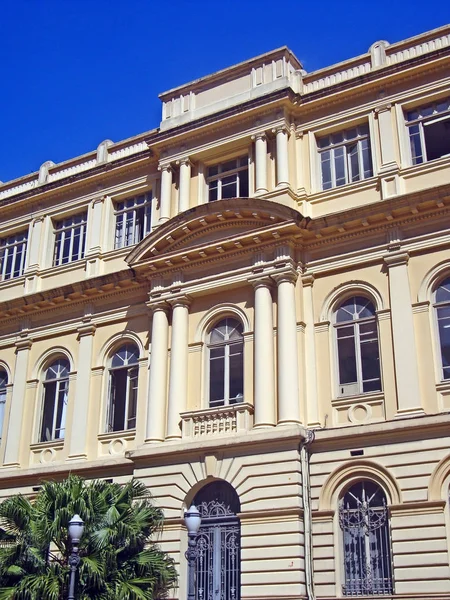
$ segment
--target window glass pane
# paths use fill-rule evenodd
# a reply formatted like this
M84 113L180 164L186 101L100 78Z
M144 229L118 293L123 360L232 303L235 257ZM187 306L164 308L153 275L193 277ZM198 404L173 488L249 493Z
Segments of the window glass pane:
M381 389L380 382L380 367L379 358L378 339L373 339L375 340L365 342L361 344L361 358L362 366L363 388L363 392L379 390Z
M346 140L350 140L354 139L358 137L358 133L357 128L353 128L345 131L345 136Z
M438 309L438 325L442 364L444 371L444 378L446 379L450 377L450 370L449 372L450 364L450 307Z
M450 278L448 278L442 282L436 292L436 302L443 302L450 301Z
M230 348L230 363L229 386L229 392L230 400L235 398L242 402L243 396L243 344L234 344L232 348Z
M416 125L409 127L410 147L411 151L412 163L415 164L419 164L423 162L423 156L421 140L420 135L419 125Z
M344 141L344 132L340 131L331 135L331 143L334 144L338 144Z
M358 147L357 143L347 147L349 166L350 181L358 181L360 178L360 173L358 151Z
M360 141L361 148L363 160L363 166L364 178L371 177L373 175L371 153L369 141L367 138Z
M331 151L326 151L321 153L321 160L322 182L322 187L324 190L332 187L331 161Z
M339 383L342 385L357 382L356 355L355 348L355 341L353 335L350 337L340 337L338 340L338 352L339 374ZM341 334L343 330L338 330L339 334ZM350 328L347 327L342 329L348 330Z
M128 404L127 427L128 429L135 428L136 426L137 403L138 385L138 368L135 367L128 370L128 377L129 393Z
M433 160L444 156L450 153L450 117L449 120L439 121L428 125L424 127L424 134L427 158L427 160Z
M55 382L45 383L44 390L44 397L40 441L42 442L52 440L53 420L55 404L55 396L57 383Z
M235 159L230 161L229 161L222 164L221 167L221 172L224 173L228 171L236 169L238 165L237 163L237 159Z
M334 149L334 162L336 182L336 186L344 185L346 183L345 160L345 149L342 147Z
M214 358L211 357L210 362L209 377L210 375L210 392L209 396L210 400L210 407L218 406L224 404L224 364L224 357Z
M222 179L221 197L222 199L229 198L233 198L237 196L237 175L231 175Z
M214 201L218 199L218 183L216 180L215 182L211 182L209 185L209 195L208 200L210 201Z
M208 168L207 176L210 177L217 175L219 170L219 166L217 165L213 166Z
M121 431L125 429L125 411L127 387L127 369L119 369L110 372L110 376L111 382L110 387L111 391L110 404L110 431Z
M319 148L327 148L330 144L330 136L327 136L320 138L317 140L317 144Z
M57 408L55 428L53 439L63 439L65 435L65 425L67 402L68 380L60 382L59 387L57 402Z
M248 180L248 170L246 169L239 172L239 197L248 197L249 193Z

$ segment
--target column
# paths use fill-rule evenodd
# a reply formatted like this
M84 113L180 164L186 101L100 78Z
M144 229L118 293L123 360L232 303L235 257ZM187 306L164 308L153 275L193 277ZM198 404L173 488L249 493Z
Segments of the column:
M95 325L89 323L81 326L78 330L79 349L78 354L75 396L72 417L72 424L69 445L69 460L83 460L87 459L87 453L86 446L88 426L88 420L90 401L90 390L92 359L93 341L96 328Z
M172 182L172 170L170 164L169 165L159 166L159 170L161 171L161 180L160 203L160 213L159 224L161 224L168 220L169 220L171 212L171 204Z
M287 272L273 276L278 288L277 322L277 342L278 356L277 360L278 370L278 424L300 423L300 401L297 333L297 322L295 300L295 284L298 276L296 271L293 269Z
M14 380L11 403L10 416L6 442L5 457L4 462L5 466L16 467L20 467L20 450L22 421L24 409L26 387L29 355L32 343L27 338L16 342L16 361L14 373Z
M179 204L178 209L179 213L183 212L189 209L190 205L190 193L191 171L191 163L189 158L184 158L179 161L180 168L179 173Z
M306 326L305 329L305 361L306 393L307 415L307 422L308 426L320 426L319 415L317 378L314 321L313 287L314 277L312 274L302 276L304 316Z
M149 307L153 310L150 364L148 395L148 405L146 433L146 442L156 442L163 441L165 436L166 414L167 380L168 354L168 312L169 306L162 302Z
M289 167L288 144L288 131L285 126L281 126L272 130L276 137L276 183L277 187L282 187L289 186Z
M170 302L173 308L171 345L168 408L166 440L181 438L180 419L180 413L186 410L187 402L187 378L188 356L188 325L190 300L186 297L181 297Z
M273 319L273 307L270 287L272 283L271 279L267 277L252 281L255 289L254 328L254 358L255 362L254 375L254 409L255 427L268 427L275 425L275 389L274 366Z
M394 355L398 408L397 416L408 416L423 413L421 405L417 357L410 289L407 265L408 265L409 256L407 252L394 252L383 257L389 272L389 287Z
M260 132L251 138L255 141L255 173L256 193L264 193L268 191L267 186L267 140L265 132Z

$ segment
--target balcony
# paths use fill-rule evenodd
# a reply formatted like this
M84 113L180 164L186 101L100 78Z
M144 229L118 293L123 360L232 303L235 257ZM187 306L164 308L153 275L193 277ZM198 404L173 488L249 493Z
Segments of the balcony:
M217 436L245 432L249 430L253 427L253 406L247 403L240 403L233 405L225 406L218 408L210 408L197 411L186 412L181 414L182 422L182 438L197 438L211 436Z

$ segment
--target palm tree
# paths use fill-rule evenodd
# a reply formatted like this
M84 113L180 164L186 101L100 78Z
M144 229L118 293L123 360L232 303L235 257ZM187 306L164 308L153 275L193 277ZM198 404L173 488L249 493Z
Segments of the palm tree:
M152 600L166 597L168 592L176 583L176 572L173 561L151 539L162 528L163 512L153 505L150 494L143 483L134 479L123 485L101 481L86 482L78 476L70 475L66 480L59 482L45 482L33 501L21 495L8 498L0 504L0 600L62 600L67 597L69 578L68 560L71 550L67 532L68 523L74 514L79 514L85 523L85 529L80 544L80 561L76 586L76 598L82 600Z

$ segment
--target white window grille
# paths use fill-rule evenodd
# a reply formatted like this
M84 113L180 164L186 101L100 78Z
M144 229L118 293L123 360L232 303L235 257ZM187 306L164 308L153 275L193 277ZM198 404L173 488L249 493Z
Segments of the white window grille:
M113 355L109 372L109 392L108 415L108 431L121 431L136 428L137 395L138 391L138 366L139 352L137 347L133 344L125 344Z
M242 197L248 197L249 193L248 164L248 156L240 156L242 157L209 167L207 172L208 200L212 201L229 198Z
M340 305L335 314L335 326L337 345L339 380L339 395L344 396L381 391L381 381L378 336L375 307L371 301L364 297L356 296L347 300Z
M450 379L450 277L448 277L440 284L435 293L435 310L438 328L441 360L442 368L442 380Z
M64 359L57 359L46 371L44 382L44 387L43 408L39 441L41 442L64 439L69 383L69 376L70 366L68 360Z
M355 127L319 138L317 142L321 166L322 188L324 190L369 178L373 175L369 130L368 124Z
M388 595L393 594L392 562L391 557L391 544L389 526L389 517L385 494L378 485L369 481L361 481L350 488L341 500L339 508L339 520L343 538L344 577L343 596Z
M86 237L87 213L83 213L66 218L55 223L55 248L53 265L57 266L75 261L84 258Z
M419 108L407 111L405 115L406 125L408 130L412 164L415 165L446 156L450 156L450 97L444 100L423 106Z
M225 318L216 325L209 334L208 352L209 356L209 404L211 408L243 402L243 344L242 325L236 319Z
M0 267L1 281L21 276L24 272L26 255L27 248L28 232L22 232L0 240Z
M115 234L115 249L137 244L151 231L151 217L152 195L149 191L149 193L130 198L126 200L116 203L115 208L116 227Z
M0 441L1 439L5 412L6 398L8 378L6 371L0 369Z

